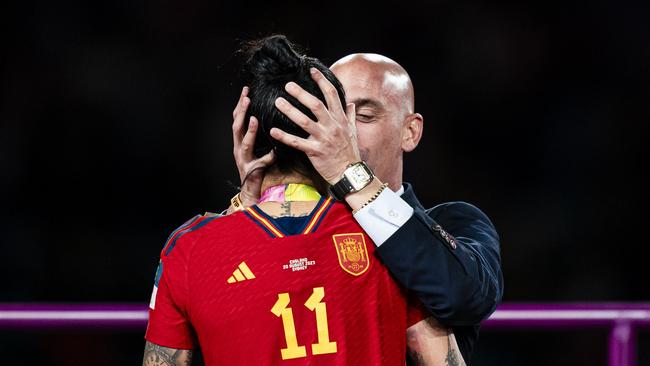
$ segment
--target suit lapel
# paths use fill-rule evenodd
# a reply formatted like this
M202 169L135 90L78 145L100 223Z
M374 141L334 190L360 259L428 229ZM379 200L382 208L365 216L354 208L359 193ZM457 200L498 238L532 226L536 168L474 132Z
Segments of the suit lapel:
M405 200L408 204L414 208L418 208L424 211L425 209L421 204L415 195L411 184L407 183L404 183L404 192L401 196L401 198Z

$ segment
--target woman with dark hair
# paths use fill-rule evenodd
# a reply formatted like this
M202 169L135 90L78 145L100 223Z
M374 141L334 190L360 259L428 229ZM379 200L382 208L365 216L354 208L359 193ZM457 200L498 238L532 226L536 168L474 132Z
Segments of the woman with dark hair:
M316 171L305 154L270 137L270 130L275 127L306 138L306 133L276 108L276 103L291 103L309 118L314 115L285 91L285 85L292 80L333 109L331 104L339 102L338 109L342 114L345 97L341 84L319 60L298 54L284 36L272 36L249 45L245 70L250 87L249 123L260 130L255 141L255 156L275 159L263 172L262 193L258 204L225 216L196 216L172 233L162 251L151 300L144 365L185 365L190 363L193 349L200 347L207 365L404 365L407 346L406 329L427 317L426 312L411 303L383 265L374 257L374 245L352 217L349 207L329 197L326 183ZM311 72L320 72L337 89L335 94L324 96L311 76ZM455 344L449 344L446 329L439 335L431 333L431 341L443 340L440 362ZM353 109L348 109L349 120L354 123Z
M313 185L322 192L326 190L327 184L314 168L305 154L289 146L278 142L270 136L270 130L274 127L293 132L300 137L307 137L307 133L288 118L275 107L276 99L282 98L294 105L307 116L314 118L312 112L301 104L285 90L285 85L291 81L300 85L324 102L325 98L317 85L310 76L310 69L314 68L321 72L335 87L341 104L345 106L345 96L342 85L330 70L317 59L300 55L294 50L288 40L283 36L273 36L260 41L251 42L243 49L249 56L244 69L245 78L250 86L249 96L251 103L248 109L246 120L260 121L261 132L256 135L254 154L259 157L273 151L275 161L270 170L265 175L299 174L303 177L310 179Z

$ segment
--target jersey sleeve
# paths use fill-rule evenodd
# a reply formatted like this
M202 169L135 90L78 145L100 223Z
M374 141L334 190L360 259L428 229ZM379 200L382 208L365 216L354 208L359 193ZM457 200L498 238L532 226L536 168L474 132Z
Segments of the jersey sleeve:
M149 306L149 319L145 337L146 341L165 347L177 349L194 349L197 345L196 335L188 318L187 310L189 289L187 281L188 247L190 243L184 243L182 236L183 230L177 230L171 235L161 253L159 265L155 277L153 290ZM183 226L187 227L188 223Z

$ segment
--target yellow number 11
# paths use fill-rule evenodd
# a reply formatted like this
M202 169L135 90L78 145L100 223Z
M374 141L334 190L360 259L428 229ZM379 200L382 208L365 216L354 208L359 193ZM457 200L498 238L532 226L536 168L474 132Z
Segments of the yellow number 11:
M330 342L327 318L326 305L322 300L324 296L324 287L313 288L312 294L304 305L311 311L315 311L318 337L318 343L311 345L313 355L336 353L337 349L336 342ZM287 307L290 301L289 293L280 293L276 302L270 311L277 316L282 318L285 337L287 347L281 350L282 360L306 357L306 347L298 345L292 309Z

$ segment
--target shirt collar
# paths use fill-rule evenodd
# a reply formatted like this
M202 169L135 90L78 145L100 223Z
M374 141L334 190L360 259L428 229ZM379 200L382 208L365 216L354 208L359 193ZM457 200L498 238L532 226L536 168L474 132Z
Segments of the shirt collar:
M403 188L403 192L401 196L401 198L414 208L419 208L423 210L424 210L424 208L419 201L415 195L412 186L408 183L403 183L405 184L401 187Z
M400 196L404 193L405 190L403 185L400 185L400 187L395 193Z

